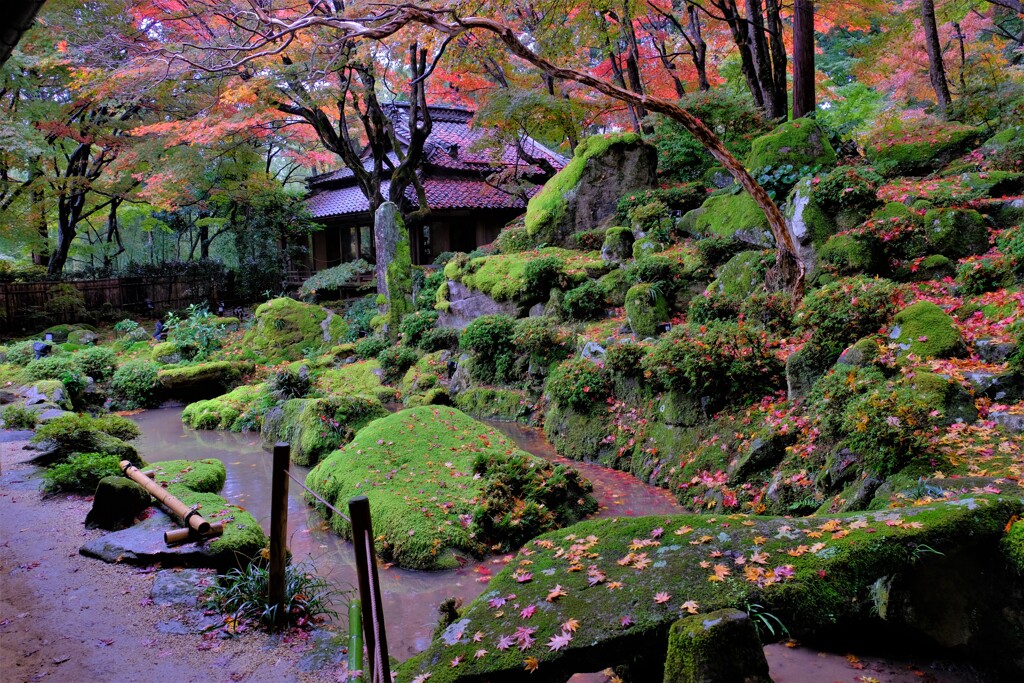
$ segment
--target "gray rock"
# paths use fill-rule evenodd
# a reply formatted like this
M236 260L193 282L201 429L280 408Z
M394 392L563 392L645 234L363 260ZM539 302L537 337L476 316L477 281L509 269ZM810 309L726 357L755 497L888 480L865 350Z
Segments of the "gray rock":
M111 533L90 541L81 547L79 552L84 556L96 558L111 563L124 563L143 566L159 563L166 567L214 567L223 566L231 559L219 557L208 549L209 540L197 542L187 542L170 548L164 543L163 532L179 528L167 514L158 509L154 509L154 514L133 527Z
M449 392L452 396L471 387L472 383L469 373L468 363L469 357L467 354L463 354L459 357L456 369L449 382Z
M212 570L204 569L185 569L181 570L165 569L155 573L150 595L154 603L160 605L175 605L193 607L197 605L199 597L207 585L216 579L216 574Z
M993 412L989 414L989 418L1009 432L1018 433L1024 432L1024 415L1001 412Z
M74 415L73 412L63 410L53 406L47 406L45 409L41 410L37 413L37 421L40 423L45 423L65 416Z
M462 619L451 624L441 633L440 638L446 645L451 646L465 639L467 629L470 623L470 619Z
M437 325L457 329L463 329L471 322L478 317L491 314L504 314L517 317L519 307L516 303L506 302L499 303L486 294L470 289L460 283L449 280L448 284L449 294L449 309L440 313Z
M324 670L332 670L337 671L347 659L347 651L348 639L345 635L323 630L318 630L311 633L306 643L309 648L299 660L297 665L299 670L306 673Z
M606 353L606 349L596 342L591 341L586 343L581 352L581 358L593 361L603 361Z
M996 342L992 340L978 340L974 345L979 356L984 362L995 364L1005 362L1015 349L1016 345L1010 342Z
M973 385L977 393L981 394L995 401L1010 403L1015 402L1024 398L1024 378L1012 372L1000 372L996 373L984 371L973 371L964 373L965 378Z
M543 317L544 313L545 303L537 303L530 308L528 312L528 317Z
M28 406L45 403L50 403L59 405L64 403L66 399L66 392L61 388L56 387L46 392L41 391L39 385L35 384L24 387L21 391L24 398L24 402Z

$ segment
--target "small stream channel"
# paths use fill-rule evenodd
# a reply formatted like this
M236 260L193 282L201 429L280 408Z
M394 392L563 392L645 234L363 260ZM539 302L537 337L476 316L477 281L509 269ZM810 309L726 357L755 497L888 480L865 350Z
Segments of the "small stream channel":
M192 430L181 423L181 408L160 408L132 416L143 432L136 445L146 461L213 458L223 460L228 475L222 495L231 502L248 510L268 531L270 520L271 457L260 446L258 434ZM489 577L505 565L500 558L489 558L481 562L471 562L459 570L444 572L419 572L392 567L380 570L390 653L402 660L426 648L437 619L437 606L447 597L457 597L467 603L484 591ZM670 514L682 511L667 491L643 484L629 475L593 464L572 462L557 455L540 430L510 423L488 422L490 426L505 433L522 448L548 460L574 465L593 482L600 509L597 516L630 516ZM301 489L293 484L289 487L289 547L296 561L311 560L319 573L342 587L353 587L357 580L352 546L332 532L314 510L302 500ZM310 468L292 465L293 474L302 481Z

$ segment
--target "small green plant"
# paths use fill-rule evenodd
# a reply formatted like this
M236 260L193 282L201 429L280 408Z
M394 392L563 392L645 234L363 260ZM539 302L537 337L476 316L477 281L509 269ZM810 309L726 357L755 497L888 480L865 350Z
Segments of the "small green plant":
M555 320L545 317L532 317L516 321L512 342L517 352L526 355L537 364L546 366L565 359L572 353L573 341L572 335L558 326Z
M173 342L181 355L189 359L202 360L221 347L221 343L227 333L225 326L217 322L217 318L211 314L205 306L193 304L186 309L183 316L173 313L167 315L166 325L169 340ZM282 322L278 318L275 323Z
M344 286L355 281L360 276L367 273L373 272L374 266L361 259L344 263L337 266L320 271L306 280L300 288L298 293L304 300L311 301L321 298L326 294L335 294Z
M402 337L403 343L409 346L418 346L421 339L424 335L434 327L439 316L438 312L432 310L426 311L419 310L406 315L402 320L400 324L400 330Z
M608 375L604 368L589 360L580 358L568 360L559 365L552 373L547 385L547 390L551 397L561 405L580 412L588 412L607 398L610 392L610 383Z
M115 355L112 349L105 347L91 347L77 352L74 357L79 367L84 374L99 382L109 379L115 371L117 366Z
M297 371L286 368L275 373L271 378L269 384L272 391L282 399L304 398L309 394L311 387L307 366L301 366Z
M101 453L82 453L72 455L66 462L56 464L44 471L45 489L49 492L70 491L86 493L92 493L102 478L120 474L119 456Z
M26 367L26 372L29 378L34 381L59 379L66 373L78 373L79 366L71 355L61 355L59 356L45 356L37 360L30 361Z
M915 543L910 552L911 558L914 562L919 560L926 555L946 556L944 555L946 554L926 544L922 543Z
M5 407L2 412L3 424L4 429L15 430L30 430L35 428L37 423L37 414L26 406L17 404L12 404Z
M252 620L267 629L305 626L338 616L330 606L345 594L304 564L286 566L285 572L285 589L284 602L281 606L269 604L269 568L253 562L243 569L233 569L219 579L217 583L207 589L206 593L208 606L230 615L237 621Z
M770 612L766 611L764 606L754 603L746 603L746 611L757 631L759 639L763 642L766 640L764 633L769 634L771 639L790 636L789 630L777 616Z
M402 346L391 346L381 351L377 358L384 375L382 379L384 383L392 384L398 381L404 374L418 359L418 353L413 349Z
M457 330L445 327L439 327L427 331L421 338L418 345L420 349L429 353L438 351L447 350L453 351L459 348L459 331Z
M587 280L585 283L565 293L562 302L562 309L569 319L576 321L587 321L605 317L607 306L607 300L602 286L593 280Z
M366 360L375 358L385 349L389 346L388 341L382 337L378 336L370 336L359 340L355 343L354 350L356 356L361 359Z
M96 418L94 422L94 427L100 431L115 437L124 441L131 441L141 437L141 430L135 422L128 418L118 415L110 414Z
M129 338L133 340L148 338L148 335L138 322L131 319L123 319L114 325L114 331L122 338Z
M509 379L514 361L513 345L516 323L509 315L483 315L472 321L464 330L460 339L460 346L465 350L473 352L474 356L471 373L476 380L484 382L499 382Z
M159 367L155 362L138 359L124 364L114 373L111 384L112 389L124 406L133 408L138 407L150 407L159 401L160 387L158 380L158 371Z

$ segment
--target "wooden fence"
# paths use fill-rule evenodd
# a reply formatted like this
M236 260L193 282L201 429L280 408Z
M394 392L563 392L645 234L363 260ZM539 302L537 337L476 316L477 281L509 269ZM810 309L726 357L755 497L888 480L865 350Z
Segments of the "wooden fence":
M0 283L0 303L3 314L0 318L0 329L12 333L23 331L33 332L33 328L44 322L51 324L82 322L91 322L98 311L124 311L135 315L150 316L160 315L169 310L182 308L194 303L218 303L217 284L208 277L192 275L169 275L153 277L132 277L54 282ZM59 284L67 284L76 288L83 296L86 310L92 315L82 316L79 312L63 310L54 300L54 287Z

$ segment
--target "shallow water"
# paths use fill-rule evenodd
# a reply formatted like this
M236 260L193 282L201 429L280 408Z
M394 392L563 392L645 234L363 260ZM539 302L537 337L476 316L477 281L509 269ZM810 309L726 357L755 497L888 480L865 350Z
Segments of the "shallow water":
M161 408L132 416L143 432L136 445L145 459L151 462L174 459L219 458L227 468L227 479L222 496L247 510L269 531L272 456L261 448L257 434L191 430L181 423L181 408ZM457 571L427 572L381 567L379 573L382 587L390 653L402 660L426 648L437 619L437 606L448 597L457 597L467 603L484 591L490 575L504 566L504 558L500 557L469 563ZM594 484L594 493L601 507L598 516L633 516L675 513L681 510L666 491L643 484L631 476L592 464L571 462L556 455L539 430L511 424L493 422L489 425L511 437L520 447L546 459L576 465ZM311 560L318 573L344 587L355 586L357 580L352 546L329 530L317 513L301 499L301 489L290 481L288 518L289 547L296 561ZM292 474L304 481L308 468L292 465Z

